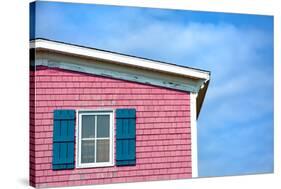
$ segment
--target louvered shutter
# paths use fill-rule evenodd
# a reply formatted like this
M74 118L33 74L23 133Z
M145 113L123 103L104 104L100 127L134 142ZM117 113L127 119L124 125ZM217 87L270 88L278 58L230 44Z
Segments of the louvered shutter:
M75 127L75 110L55 110L54 113L54 118L53 139L53 160L52 164L53 166L53 170L57 170L72 169L74 168L74 153L75 133L74 135Z
M136 163L136 110L134 109L117 109L116 112L116 166L135 165Z

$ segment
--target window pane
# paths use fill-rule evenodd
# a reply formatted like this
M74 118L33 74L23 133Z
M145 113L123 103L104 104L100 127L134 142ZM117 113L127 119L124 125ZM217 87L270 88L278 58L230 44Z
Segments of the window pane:
M97 137L109 137L109 115L100 115L98 116L97 117Z
M82 115L82 138L94 138L95 136L95 116L91 115Z
M81 159L81 163L94 163L95 161L95 142L94 140L90 140L84 141L82 139Z
M109 162L109 139L103 139L101 140L97 140L97 162Z

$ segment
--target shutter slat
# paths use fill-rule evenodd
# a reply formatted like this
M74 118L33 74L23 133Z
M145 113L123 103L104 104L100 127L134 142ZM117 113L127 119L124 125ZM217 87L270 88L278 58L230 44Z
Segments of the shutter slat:
M75 126L75 110L55 110L54 113L54 121L53 142L53 170L73 169L74 167L74 144L75 138L74 134Z
M117 149L116 158L116 164L119 166L131 165L135 165L136 161L136 149L135 151L136 145L136 110L134 109L117 109L116 112L116 151Z

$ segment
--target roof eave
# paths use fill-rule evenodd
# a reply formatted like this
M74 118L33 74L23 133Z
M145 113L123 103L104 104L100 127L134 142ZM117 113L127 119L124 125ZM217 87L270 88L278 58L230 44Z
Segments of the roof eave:
M197 119L199 118L199 114L200 114L203 103L206 95L207 91L210 81L211 80L206 80L206 82L204 82L204 83L201 87L201 88L198 93L196 102L197 118Z
M197 79L209 80L209 72L197 69L187 67L183 67L150 60L137 57L134 57L101 50L72 45L72 44L61 43L53 41L45 40L41 39L37 39L30 42L30 48L42 49L46 49L59 52L88 57L115 62L124 65L131 66L158 71L179 75L186 77Z

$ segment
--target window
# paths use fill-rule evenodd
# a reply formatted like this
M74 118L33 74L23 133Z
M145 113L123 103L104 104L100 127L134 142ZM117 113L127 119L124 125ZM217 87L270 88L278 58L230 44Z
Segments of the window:
M78 146L77 159L77 167L91 167L112 166L113 164L113 121L113 111L78 111L78 138L77 142Z

